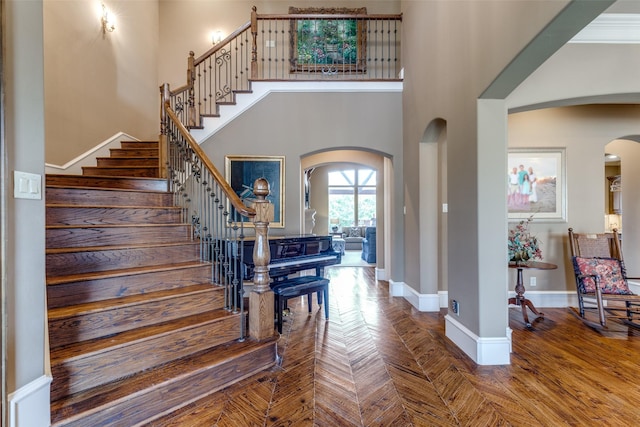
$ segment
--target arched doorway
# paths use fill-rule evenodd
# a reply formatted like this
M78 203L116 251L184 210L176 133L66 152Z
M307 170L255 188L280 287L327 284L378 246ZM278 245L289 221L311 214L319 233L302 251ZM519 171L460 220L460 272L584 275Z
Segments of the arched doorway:
M430 311L437 311L442 307L447 307L447 267L448 263L447 252L447 171L446 120L441 119L434 119L427 127L424 133L419 147L420 165L420 216L419 220L420 238L420 293L433 296L427 300L432 301L426 309Z
M392 172L392 162L390 156L385 153L375 151L355 149L341 149L324 151L301 156L301 168L300 175L302 180L301 187L302 191L308 191L310 196L303 194L301 198L304 202L301 207L301 230L307 228L304 223L305 215L305 209L310 208L315 210L315 219L314 234L330 234L330 224L328 204L328 172L351 166L366 167L376 171L377 182L376 189L376 263L376 277L380 280L387 280L387 275L390 270L389 262L390 258L388 244L389 240L389 233L387 225L392 220L390 196L389 191ZM310 182L306 184L305 180L310 177ZM311 174L306 172L312 170Z

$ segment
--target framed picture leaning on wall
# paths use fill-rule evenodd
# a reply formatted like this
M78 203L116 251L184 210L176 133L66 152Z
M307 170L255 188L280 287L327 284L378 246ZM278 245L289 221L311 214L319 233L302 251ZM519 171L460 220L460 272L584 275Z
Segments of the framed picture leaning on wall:
M274 206L274 220L270 223L270 227L277 228L284 228L284 217L285 189L284 185L285 175L285 156L280 156L225 155L225 178L239 197L247 204L252 201L254 197L253 190L254 181L259 178L264 178L269 182L270 188L270 194L266 197ZM247 218L243 218L243 222L245 226L253 227L253 223Z
M535 220L566 222L566 209L565 148L513 148L508 150L508 166L507 177L508 187L507 194L508 214L509 220L519 220L534 216Z

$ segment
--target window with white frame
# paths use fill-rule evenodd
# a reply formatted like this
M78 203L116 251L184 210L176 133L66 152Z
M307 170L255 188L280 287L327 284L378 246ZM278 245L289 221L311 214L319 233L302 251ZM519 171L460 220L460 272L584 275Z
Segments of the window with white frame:
M329 195L329 214L330 228L338 224L338 228L353 226L375 226L376 200L376 171L368 168L353 168L328 173Z

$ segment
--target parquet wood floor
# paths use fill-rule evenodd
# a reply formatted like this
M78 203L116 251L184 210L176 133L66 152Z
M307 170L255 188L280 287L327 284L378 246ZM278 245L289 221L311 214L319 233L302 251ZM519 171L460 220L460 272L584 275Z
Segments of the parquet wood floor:
M444 336L444 313L420 313L403 299L388 296L388 282L375 282L373 268L333 267L326 270L330 280L330 319L326 322L314 299L314 311L308 315L305 300L290 300L291 315L287 317L277 346L282 364L270 372L261 373L154 422L153 426L517 426L627 426L640 424L640 331L622 329L606 336L587 327L567 309L544 309L546 319L535 323L533 329L525 328L518 307L510 310L510 325L513 330L513 351L510 366L477 366Z

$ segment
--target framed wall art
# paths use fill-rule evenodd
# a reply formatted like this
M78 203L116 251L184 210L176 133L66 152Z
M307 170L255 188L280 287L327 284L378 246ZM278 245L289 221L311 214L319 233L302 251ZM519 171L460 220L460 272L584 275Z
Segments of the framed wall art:
M362 19L337 19L329 17L325 19L321 18L313 19L292 19L290 32L291 36L290 43L291 72L328 72L333 73L345 71L352 72L366 72L366 21ZM303 8L289 7L289 14L325 15L365 15L367 12L366 8Z
M284 228L284 217L285 189L284 185L285 175L285 156L268 156L230 155L225 157L225 178L239 197L247 204L254 199L253 188L254 181L259 178L264 178L270 183L270 194L266 197L274 206L274 218L270 225L273 228ZM246 226L253 226L253 223L247 218L242 218Z
M527 218L533 215L535 220L566 222L566 209L565 148L514 148L508 150L508 167L507 176L508 188L507 193L508 215L509 220L518 220Z

